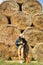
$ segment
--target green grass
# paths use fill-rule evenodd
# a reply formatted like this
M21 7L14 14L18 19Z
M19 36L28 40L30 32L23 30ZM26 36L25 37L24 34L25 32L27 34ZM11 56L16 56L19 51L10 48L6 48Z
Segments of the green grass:
M10 61L8 62L2 61L1 59L0 64L1 65L43 65L43 64L40 64L39 62L33 63L35 62L27 63L22 63L22 64L15 62L11 63Z
M1 59L0 57L0 65L43 65L43 64L41 64L37 61L33 61L29 63L22 63L22 64L18 62L10 61L3 61L2 57Z

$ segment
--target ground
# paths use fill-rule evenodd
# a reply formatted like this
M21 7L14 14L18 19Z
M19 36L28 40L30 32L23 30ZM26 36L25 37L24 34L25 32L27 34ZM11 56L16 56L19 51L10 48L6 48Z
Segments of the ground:
M43 64L38 63L40 62L36 62L26 63L21 63L23 64L15 62L10 62L12 61L7 62L0 60L0 65L43 65Z

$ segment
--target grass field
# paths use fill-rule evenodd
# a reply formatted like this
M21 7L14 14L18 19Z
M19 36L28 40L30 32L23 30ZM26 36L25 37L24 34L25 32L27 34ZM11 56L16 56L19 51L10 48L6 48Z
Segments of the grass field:
M35 62L27 63L21 63L23 64L15 62L12 62L8 61L10 62L0 61L0 65L43 65L43 64L38 63L40 62L37 62L33 63Z

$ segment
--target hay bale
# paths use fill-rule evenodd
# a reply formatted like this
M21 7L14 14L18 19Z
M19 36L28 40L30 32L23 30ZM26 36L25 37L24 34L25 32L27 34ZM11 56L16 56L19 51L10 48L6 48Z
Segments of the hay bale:
M8 48L5 44L5 43L0 42L0 57L4 59L8 59L9 55Z
M8 24L8 20L7 19L5 15L4 17L4 15L0 13L0 22L1 26L3 24Z
M29 27L32 23L31 19L30 14L26 14L22 12L19 12L15 14L11 17L11 24L12 24L16 25L19 29L23 30L27 28L25 27Z
M0 27L5 27L1 29L3 30L0 30L0 41L4 41L6 45L11 45L15 44L15 42L18 37L20 33L19 29L15 26L11 25L2 25L4 26L1 25Z
M11 45L13 46L8 47L9 49L9 58L10 56L12 60L19 60L18 55L18 49L16 48L16 44Z
M31 61L35 61L33 60L37 61L38 59L37 51L37 47L39 43L38 43L34 46L33 46L29 44L29 50L28 57L30 60Z
M43 42L43 32L34 27L30 27L32 28L27 28L23 33L24 36L27 41L28 44L33 46L37 44L35 43Z
M42 7L40 3L39 2L35 0L36 1L30 0L28 1L22 5L22 8L23 12L32 14L33 15L42 11Z
M10 26L12 27L8 27L6 28L8 32L7 39L8 40L6 40L8 45L12 45L15 44L16 39L19 37L20 32L18 28L14 26ZM10 31L11 31L11 32L10 33Z
M43 30L43 13L39 13L35 15L33 19L33 24L38 28L42 30Z
M3 14L7 16L10 16L17 12L19 9L19 8L18 4L14 2L15 3L8 1L4 1L1 5L1 9Z
M32 57L35 61L36 60L38 59L37 51L37 47L41 41L43 44L43 32L40 30L34 27L28 27L23 33L24 36L27 41L27 43L29 47L29 51L28 56L30 52L31 56L30 57L31 59L32 61Z

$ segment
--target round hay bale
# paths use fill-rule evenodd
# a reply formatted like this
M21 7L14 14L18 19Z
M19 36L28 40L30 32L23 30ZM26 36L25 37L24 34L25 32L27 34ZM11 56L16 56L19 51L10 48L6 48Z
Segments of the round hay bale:
M20 31L16 26L10 25L5 25L5 28L4 26L3 30L0 31L1 35L0 33L0 41L4 41L6 44L7 45L11 45L15 44L16 39L19 37Z
M28 44L32 46L36 45L36 43L41 42L43 42L43 32L34 27L30 27L32 28L27 28L23 33L24 36L27 41Z
M38 28L42 30L43 30L43 13L38 13L40 14L36 14L33 19L33 24Z
M0 57L2 57L4 59L8 59L9 55L8 48L5 44L6 43L1 43L0 41Z
M8 1L4 1L1 5L1 9L3 14L7 16L10 16L17 12L19 9L19 8L18 4L14 2L15 3Z
M10 26L9 28L9 26L5 29L7 29L8 37L7 35L7 40L5 40L9 42L6 42L10 45L16 44L15 43L16 39L19 37L20 31L16 26ZM11 31L11 32L10 33L10 31Z
M3 24L8 24L8 20L7 19L5 15L4 17L4 15L0 13L0 22L1 26Z
M23 30L27 28L25 27L29 27L32 23L31 19L30 14L26 14L22 12L19 12L15 14L11 17L11 24L12 24L16 25L19 29Z
M30 60L28 61L32 61L37 60L38 56L37 58L36 48L34 47L33 49L30 44L29 47L28 54L26 58Z
M33 14L33 15L42 11L42 7L40 3L39 2L35 0L36 1L30 0L28 1L22 5L22 8L23 12Z

